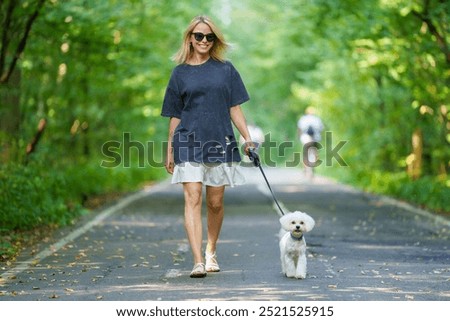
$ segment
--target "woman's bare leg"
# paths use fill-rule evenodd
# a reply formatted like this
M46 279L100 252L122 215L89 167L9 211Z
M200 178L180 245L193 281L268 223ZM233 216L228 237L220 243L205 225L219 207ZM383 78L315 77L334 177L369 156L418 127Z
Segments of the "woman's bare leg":
M207 252L213 254L216 250L216 246L220 233L223 221L224 215L224 207L223 202L224 196L225 186L215 187L211 186L207 186L206 189L207 218L208 230L208 238L206 250Z
M186 232L191 248L193 256L194 264L203 263L202 248L202 218L201 214L202 202L202 183L192 182L194 183L183 183L184 190L185 202L185 226Z

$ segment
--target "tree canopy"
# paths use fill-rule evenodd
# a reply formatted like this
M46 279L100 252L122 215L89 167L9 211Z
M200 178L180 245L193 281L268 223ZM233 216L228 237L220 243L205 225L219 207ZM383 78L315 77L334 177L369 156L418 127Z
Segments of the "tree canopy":
M286 142L293 142L287 150L273 149L268 157L284 167L299 149L296 134L296 122L308 106L315 106L334 142L347 142L339 152L345 163L322 164L318 169L321 174L330 175L372 191L391 194L440 211L449 211L449 97L450 57L449 20L450 2L443 0L379 0L375 1L323 0L246 1L228 0L195 1L99 0L5 0L0 2L0 144L1 150L0 217L6 229L33 226L47 220L41 206L44 198L54 210L54 222L58 223L63 213L75 212L90 196L107 192L134 190L146 182L166 177L163 165L164 145L167 135L167 119L160 117L163 94L174 64L170 59L181 43L182 32L194 15L207 14L215 20L233 45L228 57L238 69L251 95L251 101L243 107L249 122L256 124L279 146ZM24 201L23 194L35 196ZM18 213L26 217L18 221Z

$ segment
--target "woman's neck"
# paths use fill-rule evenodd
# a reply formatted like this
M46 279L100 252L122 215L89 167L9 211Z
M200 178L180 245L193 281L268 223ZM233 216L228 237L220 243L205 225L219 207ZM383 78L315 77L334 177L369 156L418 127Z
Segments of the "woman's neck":
M209 60L210 56L209 54L205 55L201 55L195 54L188 59L187 63L191 65L200 65L204 63L208 60Z

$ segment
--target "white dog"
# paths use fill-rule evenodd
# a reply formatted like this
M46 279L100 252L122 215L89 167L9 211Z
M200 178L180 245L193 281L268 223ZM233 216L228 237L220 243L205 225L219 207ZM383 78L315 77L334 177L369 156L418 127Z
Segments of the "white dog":
M310 231L314 228L315 222L308 214L298 211L284 215L280 219L281 227L279 244L280 248L282 271L285 276L300 279L305 279L307 270L306 247L306 242L303 234Z

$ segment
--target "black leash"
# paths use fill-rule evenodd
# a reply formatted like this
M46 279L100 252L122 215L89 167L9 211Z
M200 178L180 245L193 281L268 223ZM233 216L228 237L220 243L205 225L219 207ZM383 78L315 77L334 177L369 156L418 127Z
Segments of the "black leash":
M250 159L257 168L258 166L265 180L275 202L282 215L285 215L275 196L273 191L263 170L261 164L259 156L256 152L254 148L250 148L248 151L248 155Z

